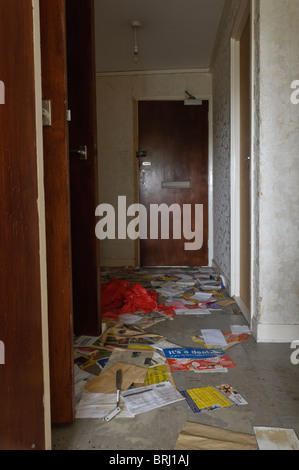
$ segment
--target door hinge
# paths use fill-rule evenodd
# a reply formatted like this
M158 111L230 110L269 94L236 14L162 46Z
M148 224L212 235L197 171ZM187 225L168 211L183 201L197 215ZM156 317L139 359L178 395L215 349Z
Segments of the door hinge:
M75 154L79 155L79 159L82 160L87 160L87 146L79 146L79 148L77 149L72 149L68 152L70 152L70 154Z
M42 118L43 126L46 127L51 127L52 123L52 110L51 101L49 100L42 100Z

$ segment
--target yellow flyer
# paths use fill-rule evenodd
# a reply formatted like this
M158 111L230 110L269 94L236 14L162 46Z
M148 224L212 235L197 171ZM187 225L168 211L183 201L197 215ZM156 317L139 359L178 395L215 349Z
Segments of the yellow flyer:
M157 365L159 366L155 366L148 369L147 375L145 380L145 384L147 385L151 385L157 383L169 381L169 379L166 366L164 365Z

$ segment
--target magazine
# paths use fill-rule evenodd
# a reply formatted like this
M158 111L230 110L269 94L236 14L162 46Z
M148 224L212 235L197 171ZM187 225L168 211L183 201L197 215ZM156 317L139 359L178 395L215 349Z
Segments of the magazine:
M180 392L185 398L188 404L194 413L212 411L217 409L229 407L233 406L244 405L248 404L246 400L229 384L224 384L216 386L211 386L200 388L182 391Z

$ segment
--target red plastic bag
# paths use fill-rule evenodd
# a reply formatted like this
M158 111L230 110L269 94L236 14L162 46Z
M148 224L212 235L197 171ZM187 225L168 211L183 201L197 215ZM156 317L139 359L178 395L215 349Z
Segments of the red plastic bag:
M113 310L122 307L125 297L126 290L130 283L129 281L124 281L115 279L108 281L108 283L102 284L101 289L101 297L102 311Z
M112 279L102 285L101 294L102 313L112 312L116 309L118 314L127 313L134 313L139 310L149 313L153 310L162 310L167 314L173 315L173 311L171 307L166 307L163 305L158 305L157 300L159 294L152 290L147 290L139 283L131 285L129 281L116 279Z

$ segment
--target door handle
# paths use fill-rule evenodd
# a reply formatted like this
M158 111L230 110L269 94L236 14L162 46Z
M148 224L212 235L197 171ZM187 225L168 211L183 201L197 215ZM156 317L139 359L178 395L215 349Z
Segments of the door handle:
M74 154L78 154L80 158L80 160L87 160L87 146L81 146L77 149L70 150L70 153Z

